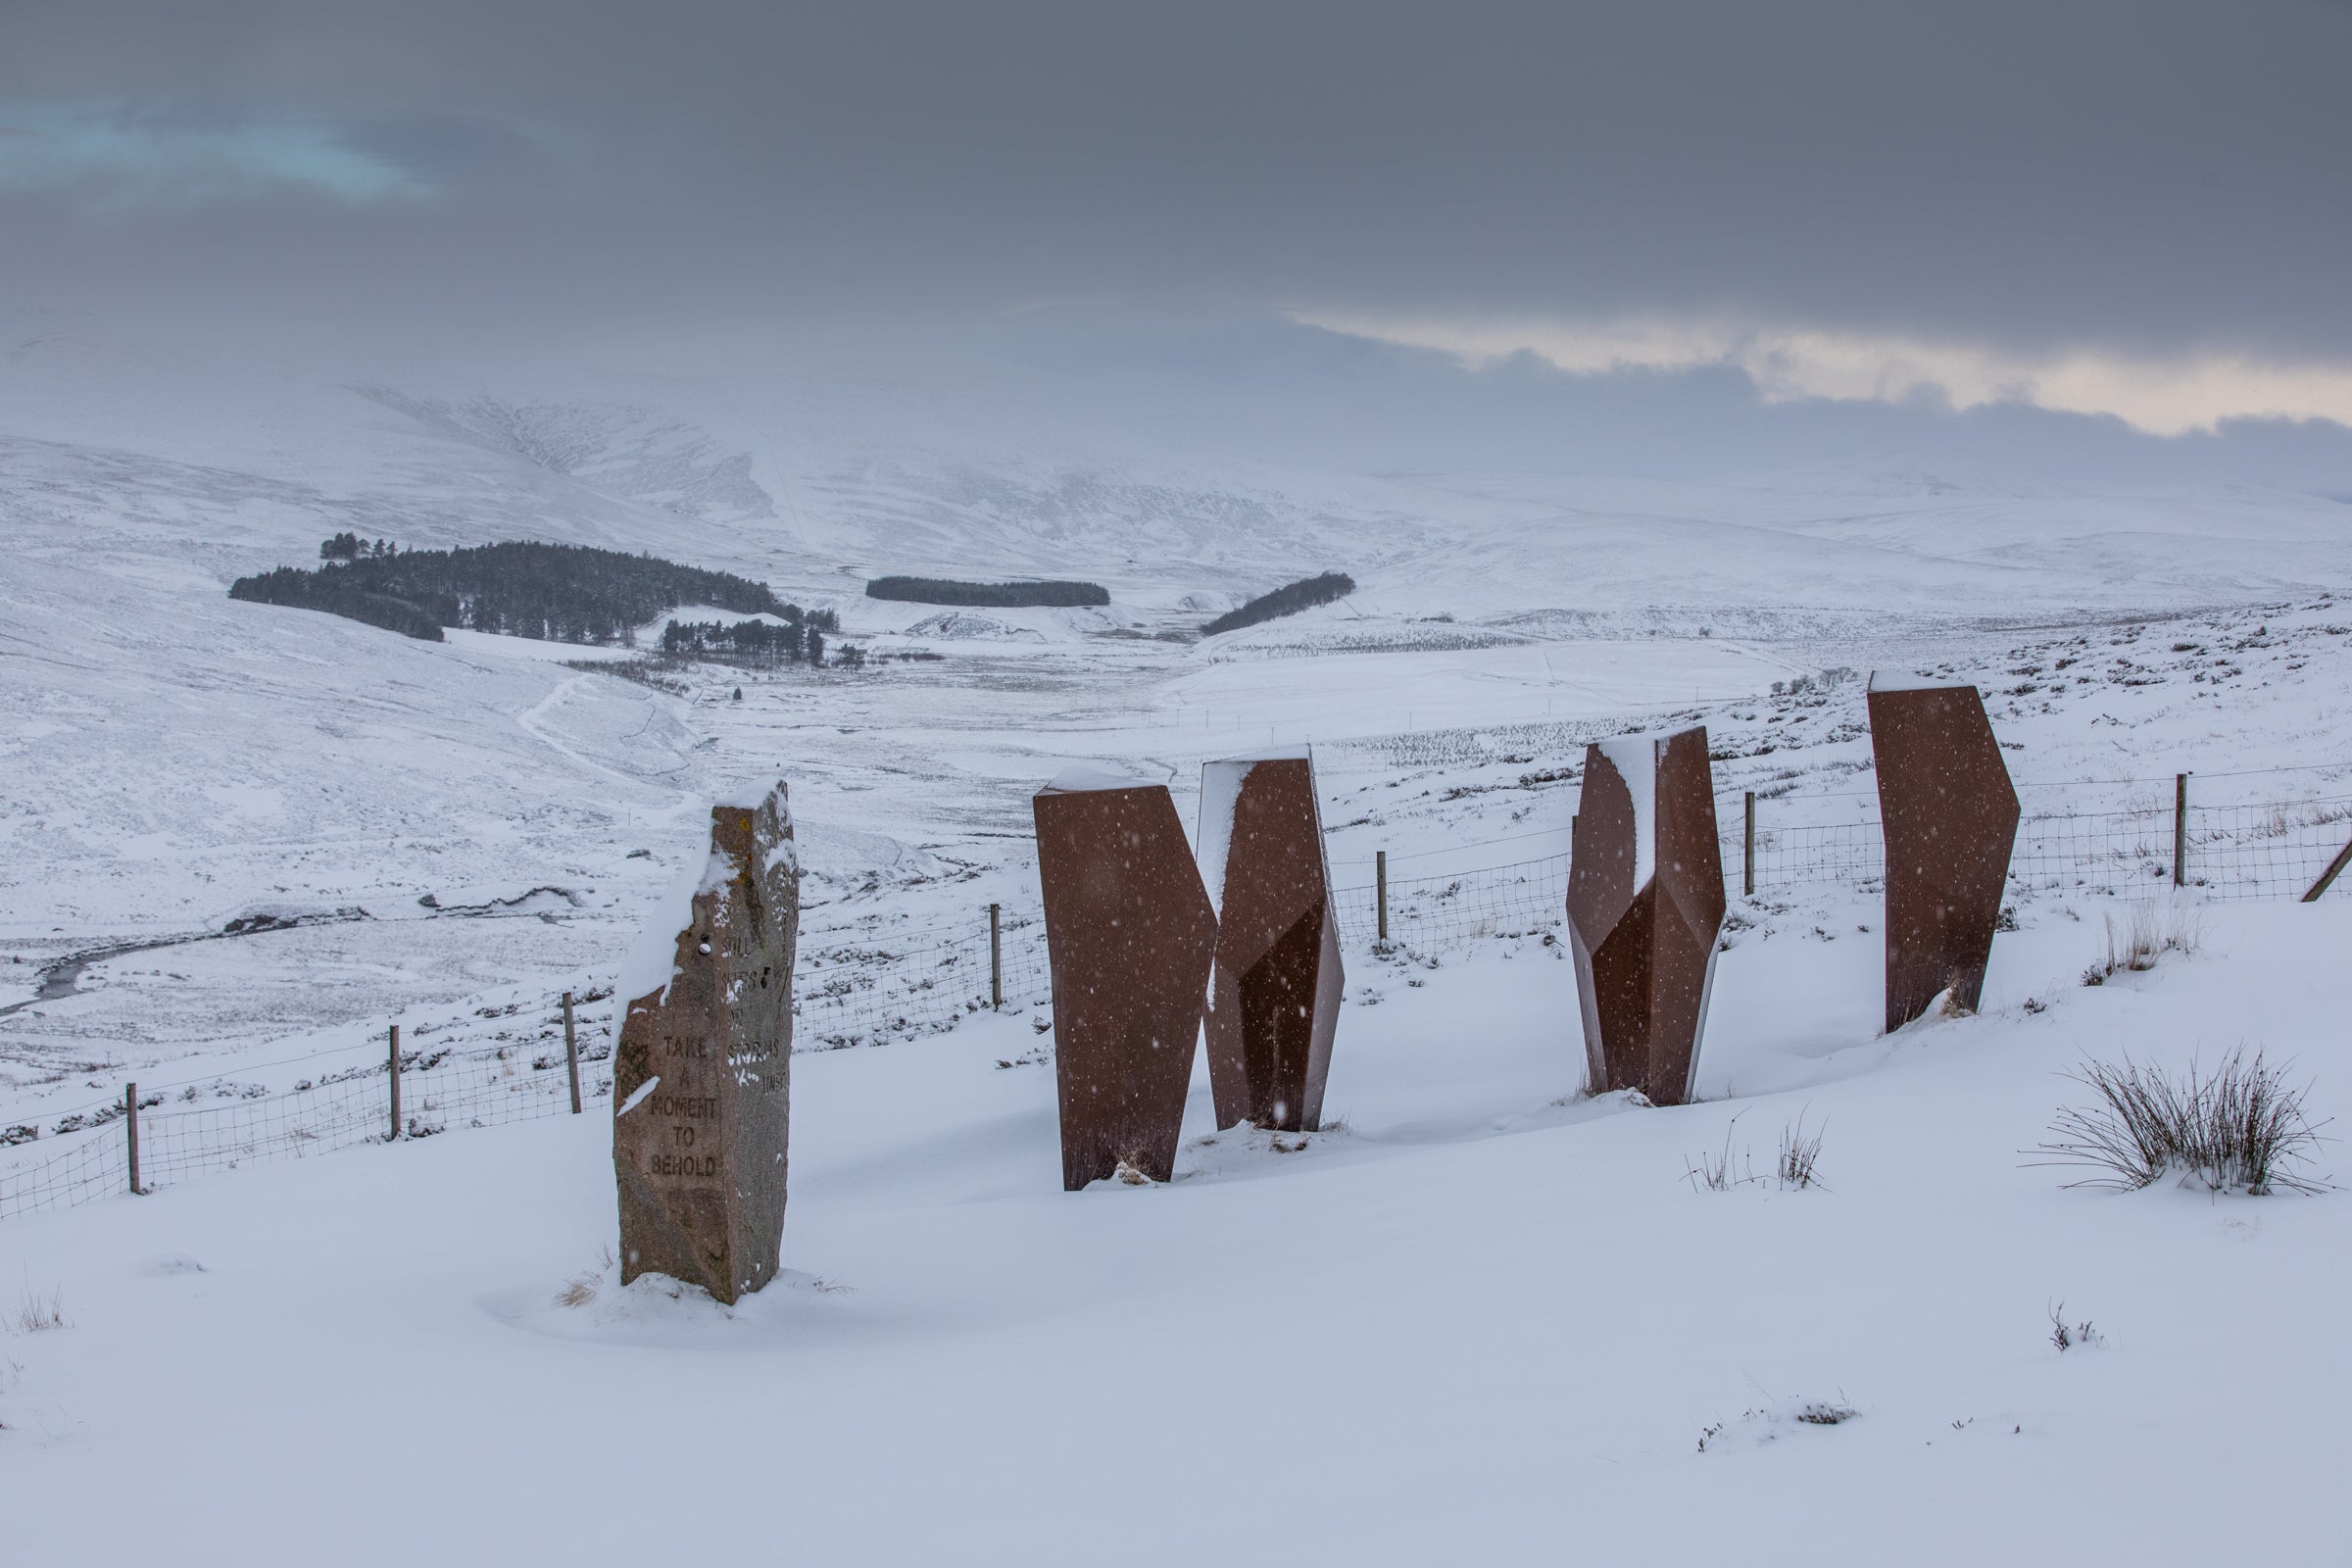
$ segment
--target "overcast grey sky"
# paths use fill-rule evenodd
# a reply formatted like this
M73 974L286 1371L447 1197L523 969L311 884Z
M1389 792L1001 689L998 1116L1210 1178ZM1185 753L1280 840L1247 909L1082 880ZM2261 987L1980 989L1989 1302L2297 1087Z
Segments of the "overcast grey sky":
M2067 353L2110 356L2078 402L2158 361L2179 374L2303 375L2304 400L2352 419L2352 5L2339 0L1628 0L1603 4L961 3L905 0L827 5L462 0L0 0L0 283L10 300L473 333L722 332L796 321L855 331L947 328L1034 303L1114 301L1126 310L1267 310L1472 354L1533 345L1558 363L1739 363L1761 381L1788 366L1794 393L1886 378L1888 355L1989 387Z

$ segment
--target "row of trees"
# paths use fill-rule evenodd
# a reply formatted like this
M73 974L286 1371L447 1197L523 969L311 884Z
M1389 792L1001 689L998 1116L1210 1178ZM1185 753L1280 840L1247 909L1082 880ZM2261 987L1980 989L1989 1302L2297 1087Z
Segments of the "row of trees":
M426 640L442 640L440 627L453 626L552 641L602 644L618 641L634 627L684 604L707 604L748 614L767 613L801 622L800 609L780 602L766 585L733 574L692 567L653 557L576 546L521 541L444 551L397 551L379 541L372 547L346 533L322 542L321 555L335 556L348 544L354 554L316 568L285 567L233 582L230 598L324 611Z
M370 542L347 531L336 534L321 542L319 549L319 559L330 561L347 561L387 557L397 553L397 547L380 538Z
M838 633L838 618L829 609L803 613L797 607L787 606L781 615L784 624L753 619L728 625L720 622L669 622L662 632L662 653L673 658L714 658L760 667L800 662L821 665L825 662L826 633ZM837 659L843 663L863 663L863 651L844 646Z
M976 608L1081 607L1103 606L1111 602L1107 590L1099 584L1074 581L1034 581L982 583L894 575L870 580L865 587L866 596L877 600Z
M1298 580L1257 597L1203 625L1201 629L1208 636L1256 624L1338 600L1355 591L1352 577L1341 572L1329 572Z

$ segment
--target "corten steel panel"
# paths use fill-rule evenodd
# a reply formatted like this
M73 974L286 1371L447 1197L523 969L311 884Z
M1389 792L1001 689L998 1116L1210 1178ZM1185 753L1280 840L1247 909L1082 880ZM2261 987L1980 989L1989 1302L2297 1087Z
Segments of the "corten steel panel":
M1973 1011L1980 1002L2020 814L2019 801L1975 686L1881 687L1875 674L1867 698L1886 849L1886 1028L1890 1032L1918 1017L1948 988L1956 1005Z
M614 1057L614 1162L619 1202L622 1281L655 1271L702 1287L726 1303L772 1280L778 1266L786 1197L792 982L797 941L799 873L785 790L781 783L757 807L715 805L710 811L710 858L687 926L677 934L671 976L665 986L625 1001L626 1011Z
M1635 1088L1657 1105L1681 1104L1691 1093L1726 902L1705 728L1700 726L1660 739L1631 739L1589 746L1574 834L1567 906L1570 946L1577 969L1590 1089L1594 1094Z
M1344 982L1311 760L1303 755L1213 761L1203 766L1200 844L1212 892L1218 893L1216 957L1205 1030L1217 1124L1226 1128L1244 1121L1287 1131L1317 1130Z
M1113 1173L1123 1158L1156 1182L1170 1180L1216 939L1216 920L1169 793L1163 785L1070 786L1058 781L1033 798L1052 979L1064 1184L1071 1192Z

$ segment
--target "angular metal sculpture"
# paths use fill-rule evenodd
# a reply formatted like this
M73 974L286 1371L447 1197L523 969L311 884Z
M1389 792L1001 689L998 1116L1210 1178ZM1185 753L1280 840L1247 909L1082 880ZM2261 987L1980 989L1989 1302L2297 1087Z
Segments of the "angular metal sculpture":
M1976 687L1967 685L1927 685L1873 675L1867 698L1886 849L1886 1028L1890 1032L1917 1018L1947 989L1955 1005L1973 1011L1980 1002L2020 813L2019 802Z
M1637 1089L1655 1105L1682 1104L1691 1092L1726 902L1706 734L1702 726L1658 739L1632 738L1589 746L1573 839L1567 906L1570 946L1576 963L1591 1093Z
M1216 905L1217 946L1205 1031L1216 1120L1221 1129L1245 1121L1286 1131L1316 1131L1345 980L1310 756L1300 749L1205 763L1203 767L1200 839L1203 877Z
M767 1284L778 1268L786 1198L792 983L797 941L799 871L785 788L780 783L759 804L712 807L710 855L649 930L620 979L626 1011L614 1059L614 1163L619 1201L622 1282L655 1271L703 1288L723 1303Z
M1071 1192L1114 1173L1124 1160L1154 1181L1170 1180L1216 941L1216 919L1166 787L1074 768L1035 795L1033 803L1052 978L1064 1184Z

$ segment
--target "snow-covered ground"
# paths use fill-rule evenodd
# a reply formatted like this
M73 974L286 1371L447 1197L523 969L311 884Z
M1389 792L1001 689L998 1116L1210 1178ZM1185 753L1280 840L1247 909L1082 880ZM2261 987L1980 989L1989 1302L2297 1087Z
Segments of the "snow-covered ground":
M785 1280L731 1312L612 1282L609 1129L594 1115L296 1161L8 1226L11 1286L58 1295L67 1326L0 1345L12 1539L30 1560L76 1552L103 1519L111 1550L225 1563L329 1540L338 1557L380 1562L510 1552L617 1562L696 1543L841 1562L979 1561L1191 1561L1273 1546L1303 1561L1546 1560L1571 1551L1603 1560L2193 1561L2237 1550L2250 1530L2319 1544L2342 1447L2329 1434L2352 1376L2337 1319L2352 1220L2341 1198L2084 1193L2027 1163L2082 1053L2178 1062L2246 1040L2296 1055L2333 1107L2345 1078L2337 957L2352 929L2343 907L2264 905L2209 914L2202 952L2092 990L2070 977L2098 953L2097 924L2057 920L2001 940L1984 1014L1877 1038L1873 941L1752 943L1724 956L1697 1105L1664 1111L1579 1099L1570 966L1534 941L1421 972L1355 959L1329 1097L1347 1130L1297 1140L1210 1132L1205 1075L1197 1074L1179 1178L1166 1189L1058 1192L1051 1065L1004 1066L1037 1038L1014 1017L894 1048L797 1058ZM1820 1191L1697 1191L1685 1169L1730 1141L1764 1166L1797 1118L1825 1133ZM2102 1340L2062 1353L2048 1339L2057 1305ZM1815 1402L1856 1412L1832 1428L1797 1419ZM556 1303L583 1276L593 1300Z
M1417 925L1384 957L1355 945L1321 1136L1213 1135L1203 1071L1170 1187L1058 1192L1049 1013L1026 971L1005 1012L797 1057L785 1281L733 1312L612 1283L609 1128L591 1112L234 1169L127 1199L0 1221L0 1317L58 1292L66 1327L0 1338L0 1503L27 1559L109 1545L210 1562L318 1548L361 1558L780 1549L819 1561L1182 1561L1267 1546L1312 1561L1522 1560L2186 1558L2238 1548L2330 1494L2348 1357L2331 1326L2350 1225L2341 1197L2094 1194L2027 1162L2085 1054L2179 1065L2245 1043L2296 1060L2321 1116L2340 1109L2343 909L2226 895L2284 888L2352 828L2352 510L2282 490L2057 493L1869 467L1702 483L1512 474L1362 478L1068 445L871 388L610 386L565 398L313 382L273 368L184 363L68 321L0 358L0 1172L116 1133L85 1122L128 1078L232 1103L380 1057L383 1029L544 1071L558 991L596 994L693 842L711 795L787 778L807 864L804 985L920 986L923 955L1035 908L1027 796L1073 760L1168 779L1190 824L1203 760L1313 742L1336 878L1354 887L1385 849L1401 906L1441 909L1454 872L1560 854L1587 740L1705 722L1725 812L1758 793L1765 881L1734 909L1692 1107L1583 1099L1571 965L1523 918ZM693 668L633 681L625 654L455 633L441 645L224 596L235 574L306 559L343 528L423 546L529 536L644 550L764 577L875 655L865 670ZM1795 874L1873 816L1861 676L1877 666L1981 683L2032 817L2077 817L2031 833L1982 1014L1879 1036L1879 920L1866 873ZM1102 580L1105 610L959 612L864 600L862 578L886 570ZM1825 1131L1822 1191L1694 1191L1685 1169L1730 1143L1763 1168L1797 1116ZM1339 605L1205 641L1197 626L1246 594L1335 566L1362 584ZM2201 941L2147 972L2082 986L2115 919L2152 902ZM2170 840L2090 812L2163 818L2181 771L2214 831L2190 858L2212 885L2167 893ZM2061 1354L2047 1340L2058 1301L2104 1340Z

